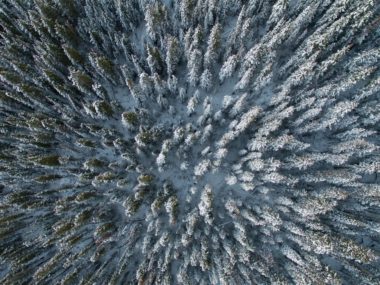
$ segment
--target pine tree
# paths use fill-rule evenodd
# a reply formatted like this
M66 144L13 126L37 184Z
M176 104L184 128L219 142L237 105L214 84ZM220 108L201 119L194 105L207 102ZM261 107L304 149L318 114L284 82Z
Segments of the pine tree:
M188 79L189 81L192 86L196 86L199 80L200 75L202 66L201 53L199 50L195 49L191 54L188 63L188 70L189 68Z
M205 61L205 66L210 68L216 64L219 60L221 49L221 27L219 23L216 23L211 30L210 36L209 37L207 50L205 54L204 63Z
M176 67L179 62L180 58L180 54L179 43L177 39L173 37L172 37L168 40L168 44L166 56L167 73L170 75L171 75L176 71Z

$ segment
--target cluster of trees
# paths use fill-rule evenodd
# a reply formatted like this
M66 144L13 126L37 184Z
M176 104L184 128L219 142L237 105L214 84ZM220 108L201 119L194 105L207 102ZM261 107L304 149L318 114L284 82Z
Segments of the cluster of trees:
M335 1L185 0L181 1L131 0L2 0L0 7L0 284L42 283L81 284L374 284L380 282L379 120L380 64L379 4L374 1L341 0Z

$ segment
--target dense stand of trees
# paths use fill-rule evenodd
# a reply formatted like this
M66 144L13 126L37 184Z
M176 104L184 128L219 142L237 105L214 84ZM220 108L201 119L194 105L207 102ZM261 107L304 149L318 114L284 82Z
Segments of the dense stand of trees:
M0 284L376 284L380 282L380 189L379 185L380 153L379 123L380 119L380 6L376 1L340 0L293 1L231 0L2 0L0 7Z

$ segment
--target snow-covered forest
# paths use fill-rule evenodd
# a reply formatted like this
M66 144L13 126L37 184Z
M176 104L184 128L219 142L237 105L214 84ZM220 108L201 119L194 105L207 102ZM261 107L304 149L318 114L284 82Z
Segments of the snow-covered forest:
M0 283L5 285L24 284L190 284L240 285L261 284L380 284L380 3L374 0L23 0L0 0Z

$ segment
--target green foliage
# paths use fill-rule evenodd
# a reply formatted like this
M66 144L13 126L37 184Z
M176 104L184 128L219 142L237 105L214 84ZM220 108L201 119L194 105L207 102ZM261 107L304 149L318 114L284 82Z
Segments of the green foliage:
M221 27L219 23L217 23L212 29L210 36L209 43L209 48L214 51L216 51L220 49L221 47Z
M52 59L54 62L57 61L66 67L67 66L71 63L65 54L61 46L62 45L58 45L50 43L49 42L48 47L50 56L52 56Z
M24 216L24 214L23 213L19 213L17 214L5 215L1 217L0 218L0 224L5 224L5 225Z
M39 255L38 251L37 250L33 250L29 251L25 250L23 256L20 257L20 259L18 259L18 263L21 264L26 264L33 259Z
M60 85L64 84L64 80L58 75L54 72L48 69L43 69L44 73L49 80L55 84Z
M43 92L38 88L34 86L27 84L22 84L20 87L20 89L24 94L33 99L44 99Z
M30 200L30 199L33 195L33 192L25 190L23 191L18 191L10 194L8 197L9 202L13 204L13 203L17 204L21 204L26 202Z
M194 48L199 47L202 42L204 38L204 34L202 29L200 25L198 25L194 32L193 39L193 44L195 45Z
M87 90L92 90L93 81L90 76L89 77L86 73L79 71L75 71L71 72L71 77L74 82L75 83L80 87L81 87Z
M91 39L93 39L93 40L97 45L101 45L102 41L102 40L98 32L96 31L90 31Z
M53 228L57 236L61 236L68 232L69 231L74 228L75 224L73 222L69 221L68 222L64 222L57 225L53 226Z
M82 55L78 52L78 50L67 45L63 47L65 52L68 57L74 64L78 64L78 65L82 66L85 64L85 60Z
M94 142L90 140L86 139L78 139L77 142L79 144L82 146L88 147L90 148L94 148L96 146Z
M96 175L96 173L92 172L84 172L79 175L80 180L92 180Z
M148 46L147 51L148 49L148 62L155 73L156 72L162 72L164 66L164 62L161 55L159 50L155 47Z
M129 124L135 126L137 125L139 120L138 121L138 116L136 112L124 112L122 115L122 119L128 123Z
M117 182L117 187L122 188L123 188L129 185L129 181L126 179L119 179Z
M56 8L58 8L52 3L48 3L51 1L47 1L37 0L35 1L44 19L45 18L50 20L54 20L58 18L59 18L59 13Z
M10 98L10 97L6 95L6 92L2 92L0 89L0 102L4 103L8 102L10 103L14 101Z
M0 161L12 161L14 158L14 156L7 154L2 151L1 153L0 151Z
M167 16L167 12L165 6L166 5L162 5L156 4L157 5L152 5L150 8L150 14L152 18L153 25L155 25L159 26L165 21Z
M78 273L75 269L73 272L67 274L63 280L61 281L61 285L69 285L78 283L76 281L78 278Z
M87 221L92 217L93 211L89 209L87 209L83 211L76 215L75 219L75 223L77 226L81 225L85 222Z
M2 76L5 80L14 85L17 85L21 83L22 81L21 77L20 77L16 74L15 73L4 70L0 70L0 79Z
M152 183L154 180L154 176L152 175L147 174L143 174L138 177L138 179L139 183L144 185L148 185L152 184Z
M42 175L35 178L35 181L42 183L45 183L50 182L57 179L60 179L62 176L55 174L49 174L47 175Z
M143 130L136 136L136 140L144 145L148 145L154 142L156 138L156 137L153 131L149 130Z
M57 32L64 40L73 44L73 45L77 45L79 42L79 38L76 32L75 28L68 23L63 24L65 25L61 25L58 23L56 23L56 28Z
M112 76L114 73L114 66L112 62L108 58L104 57L98 57L96 60L97 63L101 70L106 74Z
M33 117L26 121L26 122L30 129L31 128L42 129L43 127L42 123L42 119L41 119L37 117Z
M153 213L153 214L157 215L159 211L162 207L163 206L165 201L166 201L166 197L161 195L159 196L153 201L151 205L151 209Z
M65 243L69 246L73 246L77 244L81 241L81 239L83 236L83 234L80 234L76 235L72 235L68 238L65 241ZM76 227L79 225L75 224Z
M56 254L40 267L38 269L34 274L33 278L39 283L52 272L54 271L54 267L61 262L63 254L64 253L56 253Z
M79 202L81 202L98 196L96 192L92 191L85 191L87 192L82 192L77 195L76 194L75 200Z
M50 133L40 132L36 133L35 135L34 133L33 139L30 143L39 147L44 148L48 148L52 146L53 144L54 135Z
M126 200L123 204L126 209L126 213L130 215L135 214L138 210L142 203L142 200L136 199L132 196L131 196L126 199Z
M174 196L170 196L168 200L167 199L165 206L168 213L169 215L171 225L172 224L176 223L177 218L179 209L179 204L178 199L176 195L172 195Z
M94 158L92 159L87 160L84 164L86 168L99 168L104 166L107 164L104 161Z
M153 141L153 136L151 132L147 131L144 131L142 132L140 137L142 142L146 144L147 144Z
M96 101L94 104L94 106L98 114L108 117L112 116L113 114L113 110L110 104L109 104L105 101Z
M116 178L115 174L109 171L102 173L95 177L96 180L100 182L108 182Z
M14 65L17 66L18 69L22 72L26 74L32 74L33 71L34 73L34 71L31 65L27 63L21 62L14 62Z
M60 161L60 157L57 155L47 155L49 156L39 157L34 161L38 164L46 166L57 166L61 165Z
M105 235L108 232L112 231L114 228L114 227L113 223L105 223L101 225L96 229L96 233L101 236Z
M171 74L175 71L176 66L180 60L180 54L181 52L179 43L177 38L175 37L170 37L168 44L168 48L166 56L166 62L168 70L168 73Z
M90 89L92 87L93 81L90 76L89 76L84 73L78 72L77 76L78 84L79 84L84 87L88 89Z
M59 2L64 11L65 11L70 19L76 19L78 15L78 7L76 7L76 1L74 0L59 0Z
M135 199L140 200L144 200L146 197L151 191L153 186L152 185L142 184L140 185L138 185L135 190Z

